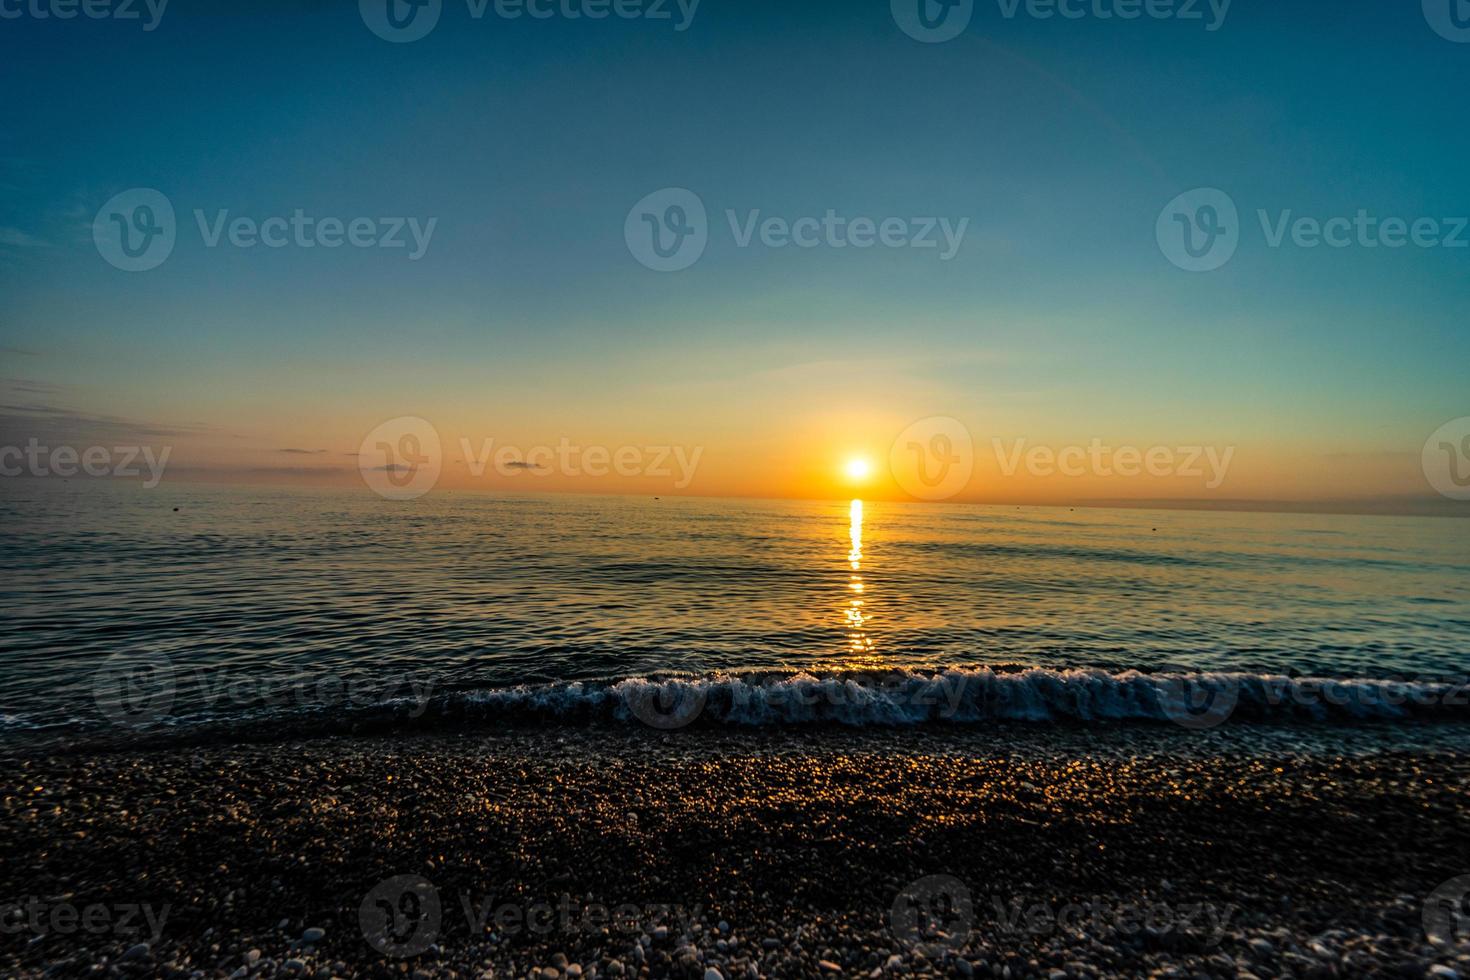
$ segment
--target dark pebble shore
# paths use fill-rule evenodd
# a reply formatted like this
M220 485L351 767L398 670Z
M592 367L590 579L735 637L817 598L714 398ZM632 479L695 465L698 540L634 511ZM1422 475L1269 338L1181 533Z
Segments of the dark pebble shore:
M1470 977L1470 945L1426 927L1423 912L1437 886L1470 871L1470 754L1463 729L1280 731L1231 726L1206 733L1161 728L686 731L663 733L614 726L81 751L7 752L0 782L0 873L7 907L0 974L235 977L334 976L787 978L849 976L1114 977Z

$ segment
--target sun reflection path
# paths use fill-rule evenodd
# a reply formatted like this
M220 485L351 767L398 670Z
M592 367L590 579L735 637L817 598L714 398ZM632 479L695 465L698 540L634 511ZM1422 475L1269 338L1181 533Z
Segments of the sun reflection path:
M863 523L863 500L853 499L850 506L850 523L849 532L851 545L848 557L851 572L849 582L850 597L845 612L849 653L859 655L872 655L873 643L866 630L866 618L864 614L864 584L861 572Z

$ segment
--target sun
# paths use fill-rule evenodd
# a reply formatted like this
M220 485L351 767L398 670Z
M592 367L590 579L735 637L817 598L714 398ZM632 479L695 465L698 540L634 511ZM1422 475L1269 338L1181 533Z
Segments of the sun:
M854 481L866 481L872 473L872 465L870 460L864 457L853 457L845 462L843 470L848 479Z

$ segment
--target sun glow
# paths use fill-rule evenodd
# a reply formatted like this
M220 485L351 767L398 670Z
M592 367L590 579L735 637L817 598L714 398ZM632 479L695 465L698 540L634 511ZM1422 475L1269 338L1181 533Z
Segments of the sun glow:
M870 460L864 457L853 457L844 464L843 470L848 479L854 481L866 481L872 473L872 465Z

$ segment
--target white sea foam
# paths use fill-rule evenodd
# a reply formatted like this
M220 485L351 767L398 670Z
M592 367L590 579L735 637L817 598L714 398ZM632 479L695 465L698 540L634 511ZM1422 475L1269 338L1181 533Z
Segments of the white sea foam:
M1255 673L1112 673L1099 669L1002 671L958 668L932 672L903 671L865 674L720 675L686 678L627 678L611 682L527 685L457 694L430 709L482 717L601 718L640 720L665 729L710 722L747 726L831 723L859 726L1002 721L1041 723L1168 722L1203 728L1233 720L1273 722L1340 722L1470 717L1464 684L1435 681L1295 678Z

